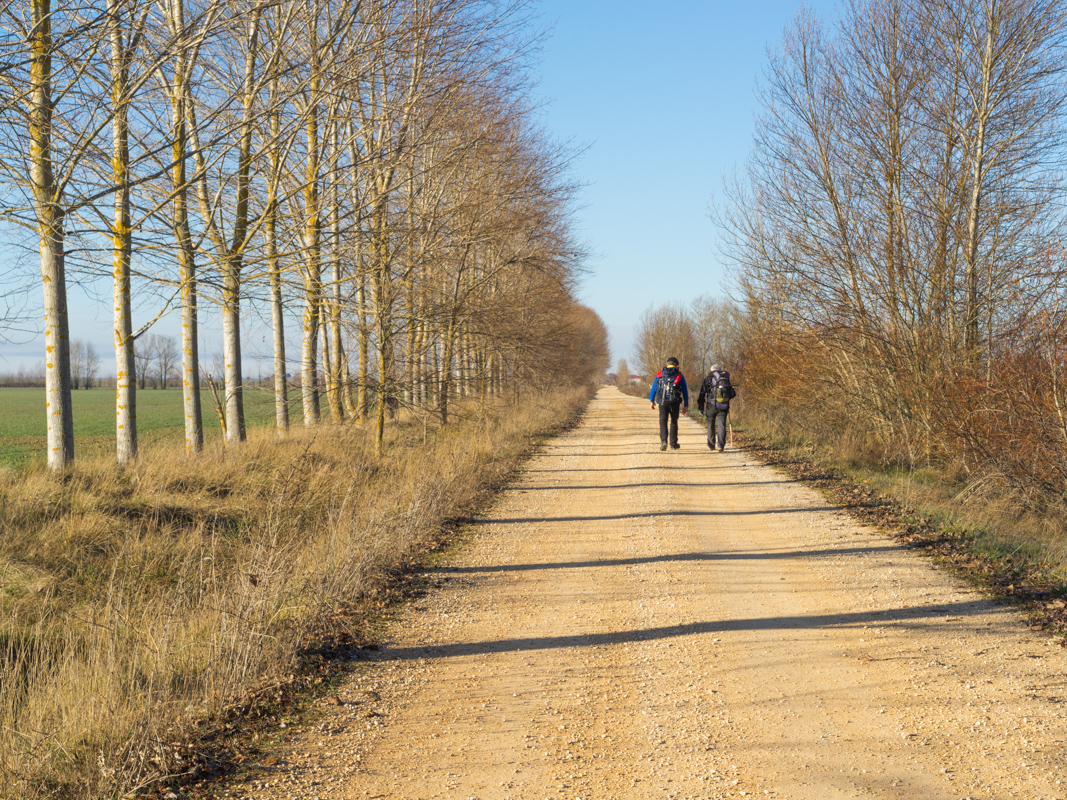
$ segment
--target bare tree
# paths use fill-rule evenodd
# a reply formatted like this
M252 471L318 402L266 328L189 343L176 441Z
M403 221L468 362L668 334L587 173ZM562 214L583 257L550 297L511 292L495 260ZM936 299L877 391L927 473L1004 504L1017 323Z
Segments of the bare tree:
M158 388L166 389L170 380L175 376L177 366L180 362L180 356L175 338L171 336L159 336L154 338L151 347L153 359L155 363L154 372L155 378Z
M738 310L732 301L713 298L707 295L700 295L691 302L690 311L693 333L697 348L695 364L691 367L693 376L702 376L708 373L712 364L719 363L738 364L740 348Z
M90 389L97 380L101 361L100 357L92 343L88 342L85 346L85 360L84 369L82 375L82 385L84 389Z
M76 390L80 388L85 371L86 355L86 344L81 340L75 339L71 341L70 348L71 381L72 389Z
M731 188L733 205L721 218L745 303L746 346L770 386L778 359L790 357L819 374L827 411L912 461L949 446L954 433L937 442L931 433L949 382L990 380L998 341L1013 335L1023 310L1044 307L1062 292L1063 275L1049 258L1061 235L1059 158L1063 143L1065 7L1061 0L943 0L852 0L840 10L831 29L808 11L801 12L772 57L760 91L763 109L746 175Z
M209 36L221 11L219 3L209 3L195 20L187 20L184 0L159 0L160 20L158 28L164 32L170 55L169 65L161 65L157 72L170 108L168 116L171 160L167 172L171 202L170 228L174 239L182 320L182 378L186 452L192 456L203 449L203 431L199 353L198 267L190 221L190 194L196 174L189 175L191 106L194 79L205 42Z
M156 336L153 334L148 337L138 337L135 341L134 355L135 375L138 388L143 390L147 387L152 371L152 365L155 360L156 342Z
M698 368L699 360L698 342L694 334L694 326L687 309L679 305L666 305L656 308L651 307L644 312L635 329L635 348L634 357L643 376L650 379L662 369L668 357L678 358L682 372L691 374L694 369Z
M133 224L131 209L130 107L136 91L136 82L131 82L131 65L138 50L150 6L146 0L107 0L106 25L109 44L109 66L112 140L111 155L111 180L114 186L113 216L109 232L112 243L113 290L113 334L116 364L116 452L118 464L130 463L137 455L136 396L131 290Z
M7 219L36 232L40 256L40 272L43 291L46 382L47 448L49 468L60 471L73 461L74 449L70 365L66 251L67 219L79 200L71 197L71 180L82 161L90 152L101 123L99 98L86 75L101 41L95 14L83 15L75 3L53 5L52 0L26 0L7 4L0 8L0 22L4 29L0 47L4 68L0 73L4 101L0 106L0 121L7 149L0 161L0 170L24 198L24 204L15 203L7 209Z
M71 377L73 389L90 389L97 377L100 365L100 358L93 344L79 339L73 339L70 346L71 360Z

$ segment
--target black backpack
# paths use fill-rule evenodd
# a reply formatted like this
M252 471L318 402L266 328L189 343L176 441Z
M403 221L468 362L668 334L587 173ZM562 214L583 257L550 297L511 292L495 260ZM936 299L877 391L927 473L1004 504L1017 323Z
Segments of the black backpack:
M713 385L713 400L717 409L722 410L729 410L729 401L736 397L736 391L731 383L729 372L724 370L720 372L717 379Z
M681 395L680 388L681 372L675 367L667 367L661 371L657 388L657 402L661 405L669 405L678 401Z

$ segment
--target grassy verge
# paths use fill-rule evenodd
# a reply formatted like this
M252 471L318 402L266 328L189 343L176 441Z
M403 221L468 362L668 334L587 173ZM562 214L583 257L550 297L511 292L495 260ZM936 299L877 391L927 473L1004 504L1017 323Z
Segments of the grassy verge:
M914 471L887 467L863 458L845 444L839 447L794 436L748 408L740 420L733 420L737 443L763 462L779 468L821 492L854 515L930 555L937 564L981 588L991 596L1017 606L1027 614L1031 627L1062 635L1067 634L1067 525L1062 507L1039 514L1026 511L989 488L969 483L958 475L931 468Z
M280 438L256 429L238 452L215 447L195 462L184 457L180 443L153 448L131 469L119 470L106 458L83 458L60 479L32 467L0 476L0 682L0 797L99 798L194 784L222 762L228 739L249 715L284 715L284 704L307 671L366 642L370 623L395 596L398 580L446 539L449 524L464 517L507 479L545 435L575 420L589 395L522 397L520 415L501 399L443 429L412 422L391 427L386 457L373 459L371 439L355 426L326 426Z

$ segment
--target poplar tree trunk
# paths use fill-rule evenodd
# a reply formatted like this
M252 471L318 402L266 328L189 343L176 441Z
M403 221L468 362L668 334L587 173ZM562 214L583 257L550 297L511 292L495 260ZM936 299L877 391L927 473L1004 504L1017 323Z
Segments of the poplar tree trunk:
M366 390L369 370L368 349L367 307L365 289L365 272L362 217L363 205L360 182L354 179L351 183L351 201L356 221L355 239L352 260L355 285L357 321L356 330L358 356L356 382L355 412L353 415L358 425L363 425L366 420L367 401ZM356 170L360 163L360 155L350 121L347 135L352 170ZM350 397L352 393L351 381L348 377L349 393Z
M448 424L449 404L452 386L451 380L452 376L453 348L456 334L454 319L450 319L447 330L443 334L442 349L439 369L438 388L438 402L442 424Z
M188 454L197 454L203 451L203 430L198 349L198 319L196 269L191 239L184 204L181 210L176 207L176 216L180 215L184 220L178 229L180 238L178 250L181 287L183 409L185 425L185 447Z
M334 410L339 404L340 400L337 393L337 384L332 373L334 361L331 346L331 335L329 323L329 312L328 305L324 302L319 305L320 360L323 366L322 374L328 405L331 411L331 421L341 422Z
M306 127L307 154L306 185L304 192L305 212L304 242L305 254L304 278L305 282L305 300L302 353L302 399L305 425L317 424L321 420L318 387L317 346L321 298L321 268L319 202L319 130L317 105L320 89L317 59L317 40L312 26L312 42L310 48L312 54L310 98Z
M184 89L180 88L172 109L175 136L173 148L174 152L173 183L176 188L173 203L173 226L176 238L180 283L182 334L182 371L183 405L186 453L193 456L203 451L203 430L198 349L197 271L188 217L188 198L186 168L187 148Z
M52 157L52 65L51 0L32 0L32 29L30 33L31 83L29 95L30 116L29 123L31 172L34 202L38 225L45 328L46 370L47 464L52 471L62 470L73 462L74 452L68 319L64 259L64 213L60 206L59 188L54 177Z
M390 262L385 197L378 196L375 213L373 254L375 259L374 287L376 349L378 373L378 396L375 435L375 456L381 456L384 451L384 435L386 412L392 390L391 381L391 363L390 352L392 345L390 328L391 310L391 292L388 268Z
M979 303L978 288L979 284L978 263L979 219L981 210L982 192L982 184L984 176L984 143L985 121L980 119L975 146L972 183L972 191L969 207L965 270L965 310L966 349L969 360L976 353L979 337Z
M255 80L260 21L262 16L262 6L257 4L248 23L247 42L243 79L241 136L239 141L236 207L232 240L228 247L221 236L215 246L222 250L223 284L223 301L222 306L226 417L225 438L228 443L242 442L247 438L243 402L243 376L240 331L240 309L244 253L248 238Z
M117 0L108 0L107 7L111 53L112 147L112 179L116 188L112 229L113 267L113 336L116 364L116 456L119 464L130 464L137 456L136 392L131 299L131 236L128 108L128 56L123 38Z
M994 65L994 39L1000 13L995 6L989 8L986 15L986 39L981 67L979 95L974 101L974 111L977 125L974 139L971 144L972 174L971 196L969 201L965 261L964 289L965 293L965 344L967 361L973 361L977 355L980 319L978 250L980 235L980 220L986 171L985 154L987 126L991 109L991 93Z
M366 389L369 376L369 358L368 354L369 340L369 332L367 322L367 311L365 279L361 271L358 281L358 298L357 302L359 318L358 325L358 343L359 347L358 368L358 421L361 425L365 422L368 402Z
M317 257L309 251L304 268L305 278L303 328L301 370L301 389L304 421L305 425L317 424L320 420L319 393L318 395L317 349L319 320L320 286Z
M189 156L188 147L189 58L185 48L179 48L175 56L174 79L170 89L173 165L171 169L171 179L174 195L172 203L172 225L175 238L179 272L182 333L181 338L181 360L185 448L188 455L200 454L203 449L203 430L198 349L197 272L188 214L189 205L186 163ZM170 0L168 5L169 23L172 35L178 38L185 29L183 0Z
M341 323L340 316L342 297L341 285L342 275L340 220L340 199L338 173L338 163L340 156L339 121L331 119L330 139L331 171L329 204L331 282L330 301L327 315L329 326L330 355L323 358L329 366L328 398L333 422L343 422L345 418L342 396L341 353Z
M246 435L243 402L243 391L242 358L240 336L240 281L239 270L232 267L223 274L223 301L222 306L225 397L225 440L229 443L244 442Z
M375 435L375 456L380 457L384 451L384 435L388 385L387 376L389 367L386 349L380 346L377 350L379 378L379 386Z
M353 391L353 387L347 353L343 343L340 344L341 350L338 357L340 365L342 386L343 390L342 395L347 414L354 419L358 418L358 405Z
M406 326L406 359L405 368L406 372L404 392L407 402L413 405L417 400L417 372L416 353L418 324L416 320L418 315L417 299L415 291L414 279L412 276L405 284L407 298L408 318Z
M264 225L264 238L270 287L270 299L272 322L276 431L283 434L289 430L289 417L286 350L284 330L284 311L281 278L281 265L277 247L277 228L278 204L274 191L274 181L278 180L282 167L282 155L275 145L271 150L271 174L272 188ZM280 140L280 119L276 104L279 93L279 82L276 76L270 79L270 97L271 109L269 123L271 141L277 144Z
M276 228L276 205L272 203L264 227L264 234L270 283L274 365L274 380L276 423L276 428L279 433L286 433L289 428L288 396L286 375L287 370L284 329L284 315L281 284L280 260L277 251Z
M423 356L425 345L425 325L421 320L415 328L415 340L410 357L412 361L411 367L412 371L412 385L413 403L421 407L425 402L424 370L425 362Z

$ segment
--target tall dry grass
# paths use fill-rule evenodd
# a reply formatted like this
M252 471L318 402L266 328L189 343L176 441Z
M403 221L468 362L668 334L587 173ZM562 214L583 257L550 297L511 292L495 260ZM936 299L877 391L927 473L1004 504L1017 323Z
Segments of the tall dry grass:
M734 422L746 435L762 437L773 445L833 473L842 474L897 501L908 519L922 520L958 540L966 551L1000 562L1004 572L1017 574L1023 580L1061 592L1067 587L1067 501L1062 497L1034 505L994 474L969 472L948 461L933 461L913 467L887 461L883 452L861 426L840 425L832 416L820 417L816 409L749 401L740 414L731 413Z
M0 476L0 794L5 798L89 798L123 796L173 769L167 738L175 727L216 712L256 685L288 673L301 644L329 610L373 592L390 567L420 551L448 519L465 512L517 465L540 435L573 418L589 394L523 396L517 405L496 399L450 427L436 428L411 420L392 428L386 456L374 460L372 438L353 425L295 431L283 440L259 430L238 450L217 449L191 461L177 447L148 451L132 469L87 459L58 479L42 470Z

